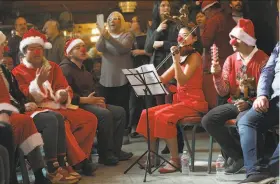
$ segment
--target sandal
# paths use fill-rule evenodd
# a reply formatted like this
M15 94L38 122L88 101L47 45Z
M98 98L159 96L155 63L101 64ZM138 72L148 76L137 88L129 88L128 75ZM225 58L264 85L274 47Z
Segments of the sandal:
M181 167L180 160L179 158L171 158L171 160L169 162L175 166L176 166L176 168L171 165L167 163L164 167L160 168L159 171L161 174L172 173L180 170L177 169Z
M61 167L59 167L55 172L51 173L47 173L47 179L48 179L52 182L50 183L63 184L71 184L79 182L77 181L79 180L75 177L69 174L67 170L66 170Z

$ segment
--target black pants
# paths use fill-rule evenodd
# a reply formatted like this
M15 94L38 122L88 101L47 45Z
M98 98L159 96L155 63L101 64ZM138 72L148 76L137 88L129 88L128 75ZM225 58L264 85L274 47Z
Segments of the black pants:
M15 161L15 148L13 135L13 131L11 125L3 122L0 122L0 145L4 147L8 152L9 158L9 171L6 171L10 173L10 183L13 184L17 184L16 168Z
M225 104L216 107L211 110L203 117L202 121L202 125L209 134L218 142L222 149L226 154L227 155L235 160L242 158L242 150L240 145L224 125L227 120L234 119L239 119L248 111L239 112L237 108L237 107L232 104Z
M3 184L9 184L10 177L9 160L9 155L7 149L1 145L0 146L0 183Z
M131 89L130 92L129 109L129 122L128 127L131 129L136 127L138 123L142 110L145 109L145 101L144 97L137 97L133 89Z
M129 98L130 94L129 93L130 89L129 84L125 84L125 85L117 87L107 87L101 86L100 92L100 96L103 96L105 99L107 104L118 106L120 106L124 108L126 112L126 123L125 128L128 128L129 116Z
M63 116L58 113L52 111L48 111L46 112L40 113L36 115L33 119L37 129L42 135L42 136L44 143L44 148L45 156L46 160L57 159L57 155L62 155L66 153L66 152L65 129Z

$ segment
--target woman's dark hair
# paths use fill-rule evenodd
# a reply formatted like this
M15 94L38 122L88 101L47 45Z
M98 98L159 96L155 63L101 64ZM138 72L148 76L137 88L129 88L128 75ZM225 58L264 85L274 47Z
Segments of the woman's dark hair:
M201 42L199 38L198 40L197 34L198 36L197 28L196 31L195 31L191 33L193 37L197 37L197 41L194 42L192 46L194 47L192 48L195 48L198 53L202 54L203 50L203 47ZM179 29L185 29L189 31L189 33L192 29L193 28L186 27L182 27Z
M163 1L160 0L158 0L154 2L154 4L152 14L152 23L151 28L153 31L157 29L157 28L160 24L161 23L161 19L159 10L161 2ZM171 5L169 1L170 7Z

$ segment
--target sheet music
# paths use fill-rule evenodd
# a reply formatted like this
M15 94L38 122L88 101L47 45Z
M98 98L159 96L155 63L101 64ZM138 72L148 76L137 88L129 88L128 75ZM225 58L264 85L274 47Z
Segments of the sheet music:
M141 96L145 95L144 88L145 90L145 85L143 85L141 78L142 77L145 81L152 95L167 94L168 94L168 92L165 88L164 86L161 82L156 70L153 64L145 64L147 65L143 65L137 68L131 69L122 69L123 73L124 73L135 91L135 92L137 96ZM134 75L128 75L130 74L136 74ZM150 72L148 73L143 73L145 72ZM141 75L141 77L140 76L138 75Z

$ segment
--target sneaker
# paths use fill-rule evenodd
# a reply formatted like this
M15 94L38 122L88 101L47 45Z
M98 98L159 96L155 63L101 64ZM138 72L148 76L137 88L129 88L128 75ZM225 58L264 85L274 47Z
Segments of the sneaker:
M119 161L123 161L128 160L133 156L133 153L129 152L125 152L121 150L118 159L119 157Z
M99 164L103 164L109 166L114 166L118 164L119 160L118 158L112 155L108 156L104 156L106 157L99 156L98 161Z
M135 132L134 132L130 134L130 137L133 138L140 138L141 136L139 133Z
M239 159L235 161L234 161L232 165L228 166L225 170L225 174L236 174L240 172L244 165L244 163L243 159Z
M50 183L63 184L70 184L78 182L78 179L75 177L69 174L67 170L66 170L61 167L60 167L53 173L47 173L47 179L48 179L52 182Z
M81 175L74 170L71 166L67 164L68 165L62 168L66 170L67 170L70 175L78 179L79 181L81 179Z
M270 183L272 184L272 182L276 181L276 178L272 177L267 173L262 173L258 174L254 174L250 175L244 180L239 183L240 184L270 184Z
M227 168L233 164L234 162L235 161L231 158L229 156L225 163L224 167Z

